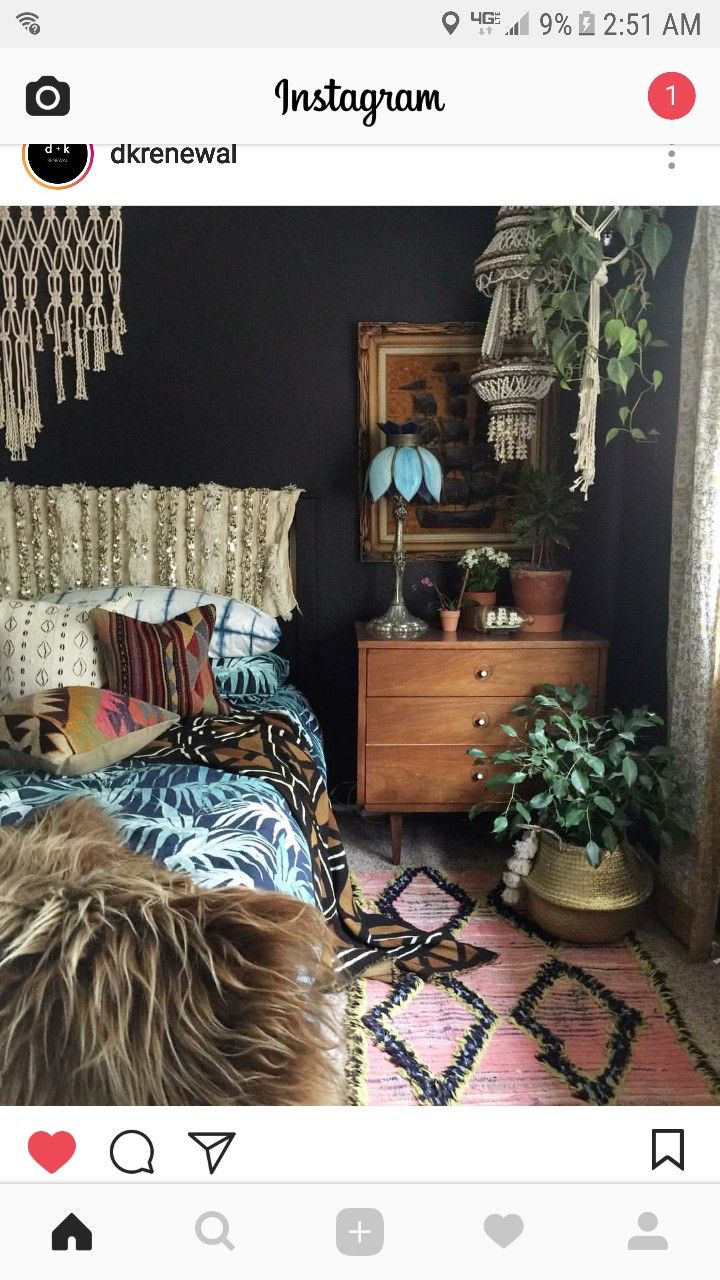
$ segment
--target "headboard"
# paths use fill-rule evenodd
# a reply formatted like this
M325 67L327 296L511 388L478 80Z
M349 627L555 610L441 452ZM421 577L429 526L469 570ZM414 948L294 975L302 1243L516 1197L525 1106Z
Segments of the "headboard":
M6 595L28 598L71 588L126 584L191 586L244 599L273 615L289 619L296 603L291 562L290 531L301 490L290 486L279 490L226 487L209 483L186 489L135 484L130 488L91 487L79 483L48 487L17 485L5 481L0 482L0 590Z

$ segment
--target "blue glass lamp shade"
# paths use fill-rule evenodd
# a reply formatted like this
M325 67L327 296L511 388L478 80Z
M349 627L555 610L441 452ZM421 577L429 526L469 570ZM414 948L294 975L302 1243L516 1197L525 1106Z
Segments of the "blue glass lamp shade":
M386 436L387 444L369 464L366 479L366 487L374 503L383 497L395 498L394 512L396 523L395 539L392 556L395 573L395 587L393 600L385 614L368 622L367 629L370 634L386 639L417 638L427 632L427 623L409 613L403 597L403 579L406 560L403 539L403 523L407 514L405 503L417 498L426 501L441 501L442 471L439 461L430 451L418 444L417 423L411 422L400 425L388 422L379 426Z
M429 450L415 443L417 427L414 422L403 426L388 423L381 426L389 442L372 460L367 471L366 486L374 503L384 496L400 497L409 502L416 498L426 501L440 502L442 487L442 471L439 461Z

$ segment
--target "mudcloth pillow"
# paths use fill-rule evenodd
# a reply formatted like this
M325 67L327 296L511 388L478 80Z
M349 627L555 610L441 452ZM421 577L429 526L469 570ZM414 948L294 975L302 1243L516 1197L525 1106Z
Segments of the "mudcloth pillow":
M97 630L98 641L110 687L116 691L177 713L182 720L201 714L214 715L228 714L230 709L219 695L208 657L215 619L215 606L206 604L160 624L148 623L100 608L92 609L90 617Z
M0 602L0 702L17 700L42 691L67 686L88 686L98 688L105 684L105 672L99 655L95 629L89 620L90 604L82 601L64 604L41 600L6 599ZM107 607L112 610L130 600L128 595L121 595Z

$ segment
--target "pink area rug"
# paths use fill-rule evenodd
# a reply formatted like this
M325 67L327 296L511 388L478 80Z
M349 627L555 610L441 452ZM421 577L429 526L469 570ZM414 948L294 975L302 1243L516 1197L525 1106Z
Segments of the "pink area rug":
M449 879L431 867L370 873L356 878L357 894L391 916L393 912L427 930L448 923L458 938L490 948L499 955L494 964L426 981L403 974L391 985L371 980L356 981L349 995L347 1022L349 1094L352 1105L579 1105L711 1105L720 1103L720 1079L686 1029L666 981L641 946L632 940L610 946L586 948L555 943L500 901L493 875L479 871Z

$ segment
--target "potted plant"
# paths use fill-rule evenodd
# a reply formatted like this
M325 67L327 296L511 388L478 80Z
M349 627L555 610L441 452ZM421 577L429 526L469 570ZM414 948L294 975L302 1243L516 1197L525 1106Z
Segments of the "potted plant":
M500 837L522 833L515 859L510 859L510 884L522 875L531 916L537 924L564 940L584 943L614 941L632 929L639 905L651 895L653 880L650 864L637 853L632 841L647 835L669 850L680 833L689 831L682 791L671 751L657 739L663 721L644 706L626 715L618 710L600 718L588 713L590 693L582 683L571 690L549 685L512 713L528 716L523 737L511 724L501 726L512 744L489 759L501 768L488 780L487 789L502 789L504 806L493 822L493 832ZM472 747L468 753L479 759L488 759L482 750ZM474 805L471 818L482 808Z
M468 570L467 585L464 597L466 604L495 605L497 597L496 588L501 572L510 567L510 556L505 552L497 550L491 546L481 546L467 549L460 557L458 563L461 568Z
M531 619L523 627L539 633L562 632L564 620L564 607L571 571L558 566L555 558L556 548L569 546L568 535L577 528L575 519L580 507L580 499L568 490L563 480L557 473L540 470L528 465L522 471L511 525L512 531L519 541L530 546L530 561L513 564L510 570L514 601L519 610Z
M461 608L468 578L468 572L466 568L459 592L456 596L448 596L440 590L434 580L429 577L421 578L421 585L433 588L437 598L437 605L441 628L444 633L453 633L457 631L461 614Z
M658 430L639 425L636 414L646 395L658 392L663 380L662 371L654 365L654 349L668 345L652 334L651 282L672 247L672 231L664 219L664 208L628 206L557 206L538 209L534 221L532 255L548 350L563 389L576 388L579 397L578 420L573 436L576 445L575 488L586 494L595 477L595 441L598 397L611 387L618 399L617 419L606 432L606 444L623 432L641 444L651 443Z

